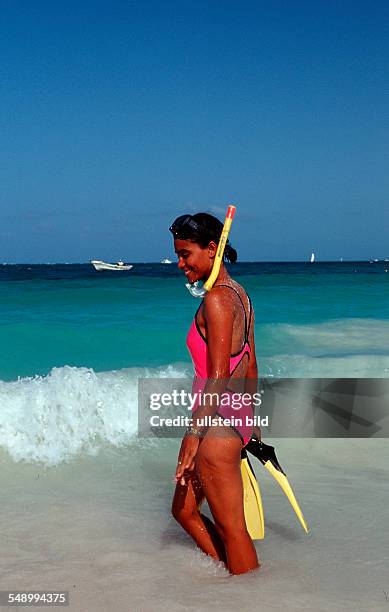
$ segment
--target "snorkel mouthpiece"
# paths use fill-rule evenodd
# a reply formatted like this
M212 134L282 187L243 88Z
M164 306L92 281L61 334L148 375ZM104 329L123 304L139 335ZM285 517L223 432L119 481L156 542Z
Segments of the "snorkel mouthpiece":
M186 282L186 286L193 297L203 298L209 290L210 291L218 276L223 258L225 248L233 219L236 209L234 205L229 205L227 211L222 232L219 241L217 251L211 273L209 277L201 287L198 281L192 284Z
M187 283L185 285L193 297L203 298L206 294L206 290L204 289L204 285L202 286L199 285L199 281L195 281L193 284Z

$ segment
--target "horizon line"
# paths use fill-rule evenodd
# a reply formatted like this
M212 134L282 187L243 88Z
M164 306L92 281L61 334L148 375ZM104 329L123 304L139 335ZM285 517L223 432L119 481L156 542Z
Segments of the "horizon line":
M383 259L330 259L316 260L312 262L309 260L244 260L235 262L238 264L265 263L279 264L292 263L304 263L312 265L323 263L389 263L389 258ZM59 261L55 262L2 262L0 265L6 266L7 265L92 265L90 261L72 262ZM170 264L165 264L160 261L138 261L132 260L125 263L132 264L139 264L144 265L148 264L169 265L173 265L177 262L173 262ZM227 262L227 265L234 265L236 264L231 264Z

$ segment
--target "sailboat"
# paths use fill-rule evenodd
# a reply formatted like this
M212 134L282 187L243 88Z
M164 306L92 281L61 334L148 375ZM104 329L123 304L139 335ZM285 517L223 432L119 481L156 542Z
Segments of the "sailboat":
M315 260L315 255L313 251L311 255L310 261L312 264Z

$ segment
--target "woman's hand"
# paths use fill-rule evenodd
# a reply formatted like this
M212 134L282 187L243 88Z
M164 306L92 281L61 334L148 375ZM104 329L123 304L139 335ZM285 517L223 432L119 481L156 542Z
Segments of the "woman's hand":
M177 466L175 476L175 481L180 483L182 485L186 485L185 478L189 476L184 476L184 472L192 472L194 469L194 459L198 449L200 440L195 435L186 434L183 439L181 445L179 453Z

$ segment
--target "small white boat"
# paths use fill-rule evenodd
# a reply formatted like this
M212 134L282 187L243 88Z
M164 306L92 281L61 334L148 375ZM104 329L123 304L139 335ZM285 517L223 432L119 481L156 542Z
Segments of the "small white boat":
M163 264L170 264L173 262L167 258L163 258L165 259L162 259L160 263Z
M90 262L94 267L97 271L110 270L117 270L126 271L130 270L133 266L134 265L126 264L121 260L120 260L115 264L108 263L100 260L91 260Z
M315 256L313 251L311 255L310 261L312 264L315 260Z

